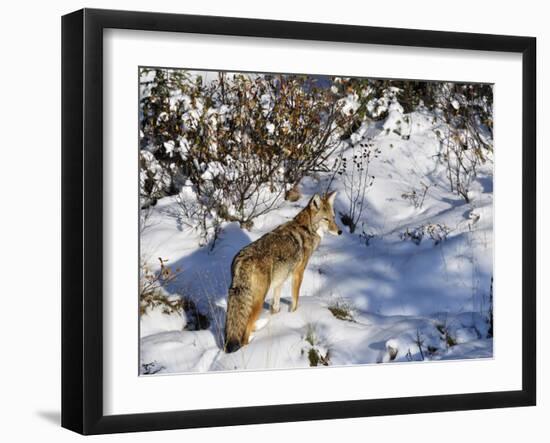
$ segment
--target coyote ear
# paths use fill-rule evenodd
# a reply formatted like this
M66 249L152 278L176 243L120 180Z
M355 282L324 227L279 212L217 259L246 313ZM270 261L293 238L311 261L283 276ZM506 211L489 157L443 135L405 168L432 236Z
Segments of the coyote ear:
M333 206L337 192L338 191L334 191L330 193L329 193L326 198L328 202L331 206Z
M310 206L315 209L318 210L321 208L321 199L319 195L317 194L315 194L312 198L310 202Z

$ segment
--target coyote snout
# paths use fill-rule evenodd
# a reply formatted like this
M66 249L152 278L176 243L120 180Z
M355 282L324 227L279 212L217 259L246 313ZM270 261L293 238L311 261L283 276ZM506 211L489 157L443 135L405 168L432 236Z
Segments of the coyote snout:
M336 191L323 196L314 195L306 207L290 221L278 227L242 249L235 257L232 264L232 281L228 294L228 303L225 333L225 352L233 352L247 344L256 321L261 312L265 298L269 290L273 289L272 314L280 311L280 297L282 285L292 275L292 300L290 308L291 313L297 309L299 294L305 268L312 254L326 232L340 236L342 232L335 222L333 209Z

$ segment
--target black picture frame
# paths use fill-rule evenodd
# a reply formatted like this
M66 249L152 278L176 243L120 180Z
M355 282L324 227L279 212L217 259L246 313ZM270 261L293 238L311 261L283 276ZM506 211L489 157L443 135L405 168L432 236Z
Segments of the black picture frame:
M64 16L62 20L62 426L83 434L93 434L296 421L524 406L536 405L536 38L387 28L158 13L83 9ZM103 30L108 28L310 40L418 47L510 52L522 54L523 77L522 164L523 201L522 216L522 390L493 392L315 403L119 415L103 415L103 351L102 320L103 212L102 205L103 121Z

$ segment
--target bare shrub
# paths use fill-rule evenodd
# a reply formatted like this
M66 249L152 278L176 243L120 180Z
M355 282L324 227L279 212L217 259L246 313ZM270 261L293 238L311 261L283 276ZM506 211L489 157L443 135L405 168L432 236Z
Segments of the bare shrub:
M181 213L181 223L198 232L200 237L200 246L204 246L210 242L211 251L214 248L219 234L221 230L221 224L222 220L218 217L213 206L216 204L212 203L212 196L204 201L204 197L199 197L194 193L192 184L188 184L182 188L180 192L176 197L176 202Z
M429 223L415 228L407 228L404 233L399 234L402 240L409 240L418 245L422 242L423 238L427 235L432 240L434 245L437 245L442 242L446 240L448 235L452 231L448 226L444 224L434 223Z
M142 68L140 72L140 100L139 104L140 140L140 192L142 207L155 202L158 198L176 193L178 178L184 160L175 151L176 141L182 130L181 124L185 109L182 105L182 101L187 100L192 102L197 100L200 87L200 83L191 78L187 72L180 70Z
M492 339L493 335L494 320L493 311L493 276L491 276L490 284L489 301L489 307L487 315L488 330L487 337Z
M472 181L477 177L479 166L489 160L493 152L493 123L492 116L493 104L492 85L477 85L446 83L439 83L435 95L435 107L434 111L440 124L435 131L440 140L442 149L440 159L446 167L451 190L459 195L468 203L472 200L469 194Z
M365 244L366 247L370 246L373 239L377 238L377 235L373 233L368 231L365 227L365 224L363 224L362 231L359 235L361 242Z
M337 166L337 174L341 177L345 195L348 203L347 210L340 213L342 223L349 228L350 233L354 233L364 211L366 202L365 198L368 191L374 184L375 176L368 173L372 160L378 158L381 150L370 143L363 143L361 144L352 146L346 155L342 155Z
M437 323L435 326L438 331L441 335L441 339L444 341L447 348L457 345L457 341L456 339L451 332L448 324L447 323L447 318L445 317L443 322L441 323Z
M142 375L152 375L160 372L166 369L166 368L159 363L156 360L148 363L142 363L141 366L141 371L140 371Z
M167 285L175 280L180 270L177 268L174 272L166 263L168 261L159 257L160 267L159 271L153 271L147 264L142 263L140 267L140 285L139 289L140 307L140 314L145 314L147 310L161 306L164 312L168 314L172 312L181 312L183 308L181 299L179 297L175 298L169 298L163 290Z
M191 189L197 199L197 207L191 209L187 201L182 208L185 215L191 215L192 224L204 231L204 238L212 236L221 221L236 221L246 230L252 227L254 219L278 207L285 198L299 199L298 184L304 176L327 170L325 161L342 143L342 136L347 132L355 118L355 102L345 93L317 86L311 77L296 75L261 75L220 73L217 79L203 85L201 77L166 69L155 69L142 72L141 129L142 167L141 176L142 196L153 201L163 195L178 194L184 185ZM206 220L212 221L212 226L207 226Z
M424 341L421 337L420 331L417 328L416 333L416 337L415 341L414 341L417 346L419 350L420 357L422 361L425 360L424 352L423 351Z
M402 199L409 201L413 205L415 209L421 209L423 205L428 191L431 187L436 185L432 183L426 185L424 182L420 182L420 189L413 188L411 191L405 192L401 195Z

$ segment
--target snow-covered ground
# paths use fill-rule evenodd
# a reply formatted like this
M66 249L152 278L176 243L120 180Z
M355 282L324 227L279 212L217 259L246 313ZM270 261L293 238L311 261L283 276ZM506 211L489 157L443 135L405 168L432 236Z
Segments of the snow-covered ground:
M209 319L208 329L198 329L189 311L169 314L148 310L141 318L140 356L142 374L202 371L308 367L312 364L340 365L492 357L493 340L490 336L488 318L493 260L492 163L483 164L470 191L470 204L451 192L444 166L436 159L441 148L430 115L419 112L409 114L409 123L391 112L386 120L363 127L354 138L380 147L381 155L372 162L370 171L376 180L366 195L367 205L362 218L363 225L352 235L346 227L342 236L325 236L306 269L297 312L289 313L290 281L283 287L281 313L269 314L270 293L251 343L232 354L222 352L227 292L231 280L230 265L235 254L243 247L297 214L323 184L310 177L301 183L302 199L293 203L285 201L280 208L256 219L250 233L234 223L226 223L214 248L199 247L199 236L182 223L175 197L164 197L151 210L141 236L142 259L154 267L161 256L172 269L181 269L178 277L165 288L168 293L193 300L196 309ZM423 193L423 184L429 186L422 207L417 209L404 195L414 190ZM341 181L335 180L331 188L340 191L335 202L336 214L344 210L347 204Z

